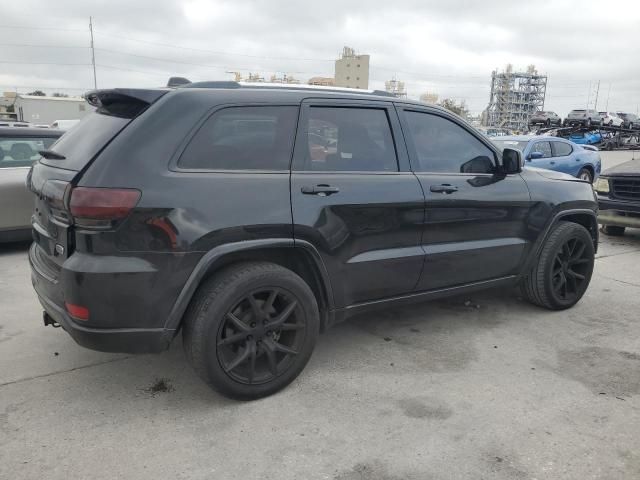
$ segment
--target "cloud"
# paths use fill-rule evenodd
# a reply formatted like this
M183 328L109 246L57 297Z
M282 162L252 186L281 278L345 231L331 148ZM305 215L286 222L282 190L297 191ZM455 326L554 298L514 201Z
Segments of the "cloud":
M540 72L550 75L546 107L563 115L574 106L584 106L589 98L595 98L596 81L601 80L598 107L603 107L609 90L609 108L636 111L640 102L640 75L638 31L640 12L636 0L617 0L614 12L603 12L602 2L555 0L522 3L502 0L480 2L459 0L351 1L325 0L321 2L272 1L182 0L112 0L108 2L73 0L4 2L0 30L0 87L24 90L36 87L51 91L64 88L79 93L93 86L87 17L94 17L98 87L163 85L170 75L181 75L196 80L233 78L228 72L288 73L304 81L314 75L333 75L333 62L345 44L371 55L371 88L384 88L384 81L394 77L405 82L410 95L416 98L427 89L443 97L464 98L475 113L487 106L491 71L511 63L518 69L534 63Z

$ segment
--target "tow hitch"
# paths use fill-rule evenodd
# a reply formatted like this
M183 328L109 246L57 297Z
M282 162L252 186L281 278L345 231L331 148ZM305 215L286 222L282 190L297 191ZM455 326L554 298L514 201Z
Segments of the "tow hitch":
M62 326L54 320L47 312L43 312L43 317L44 325L46 326L50 325L55 328L58 328Z

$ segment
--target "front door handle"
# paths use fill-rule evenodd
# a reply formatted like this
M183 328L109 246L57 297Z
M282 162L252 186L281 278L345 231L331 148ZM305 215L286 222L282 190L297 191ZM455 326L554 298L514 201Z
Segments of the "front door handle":
M339 192L339 188L335 187L325 184L320 184L313 186L302 186L300 191L304 194L311 195L326 196L334 194Z
M458 188L452 185L448 184L443 184L441 185L434 185L430 186L430 191L434 193L441 193L448 194L456 192Z

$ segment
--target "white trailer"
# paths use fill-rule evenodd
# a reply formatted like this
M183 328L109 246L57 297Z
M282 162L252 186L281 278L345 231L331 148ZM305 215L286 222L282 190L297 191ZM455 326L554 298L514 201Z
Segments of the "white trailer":
M73 120L80 119L95 109L82 98L78 97L59 97L35 96L18 94L14 106L15 111L17 115L17 120L37 124L45 124L49 125L55 121L60 120Z

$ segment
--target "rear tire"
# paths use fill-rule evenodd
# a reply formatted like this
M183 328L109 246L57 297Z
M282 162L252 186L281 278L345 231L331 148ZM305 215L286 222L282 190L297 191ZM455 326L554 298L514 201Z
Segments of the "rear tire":
M319 314L316 298L306 282L292 271L272 263L256 262L233 265L215 275L200 286L190 304L184 319L183 342L186 355L197 374L216 391L230 398L244 400L258 399L275 393L293 381L305 367L313 351L319 331Z
M603 233L610 236L623 236L625 232L626 228L621 226L603 225L602 230Z
M522 294L529 302L551 310L561 310L569 308L576 304L583 296L589 284L592 275L594 263L594 251L593 240L590 234L583 226L575 223L561 221L554 226L546 239L536 263L528 274L523 278L520 286Z

